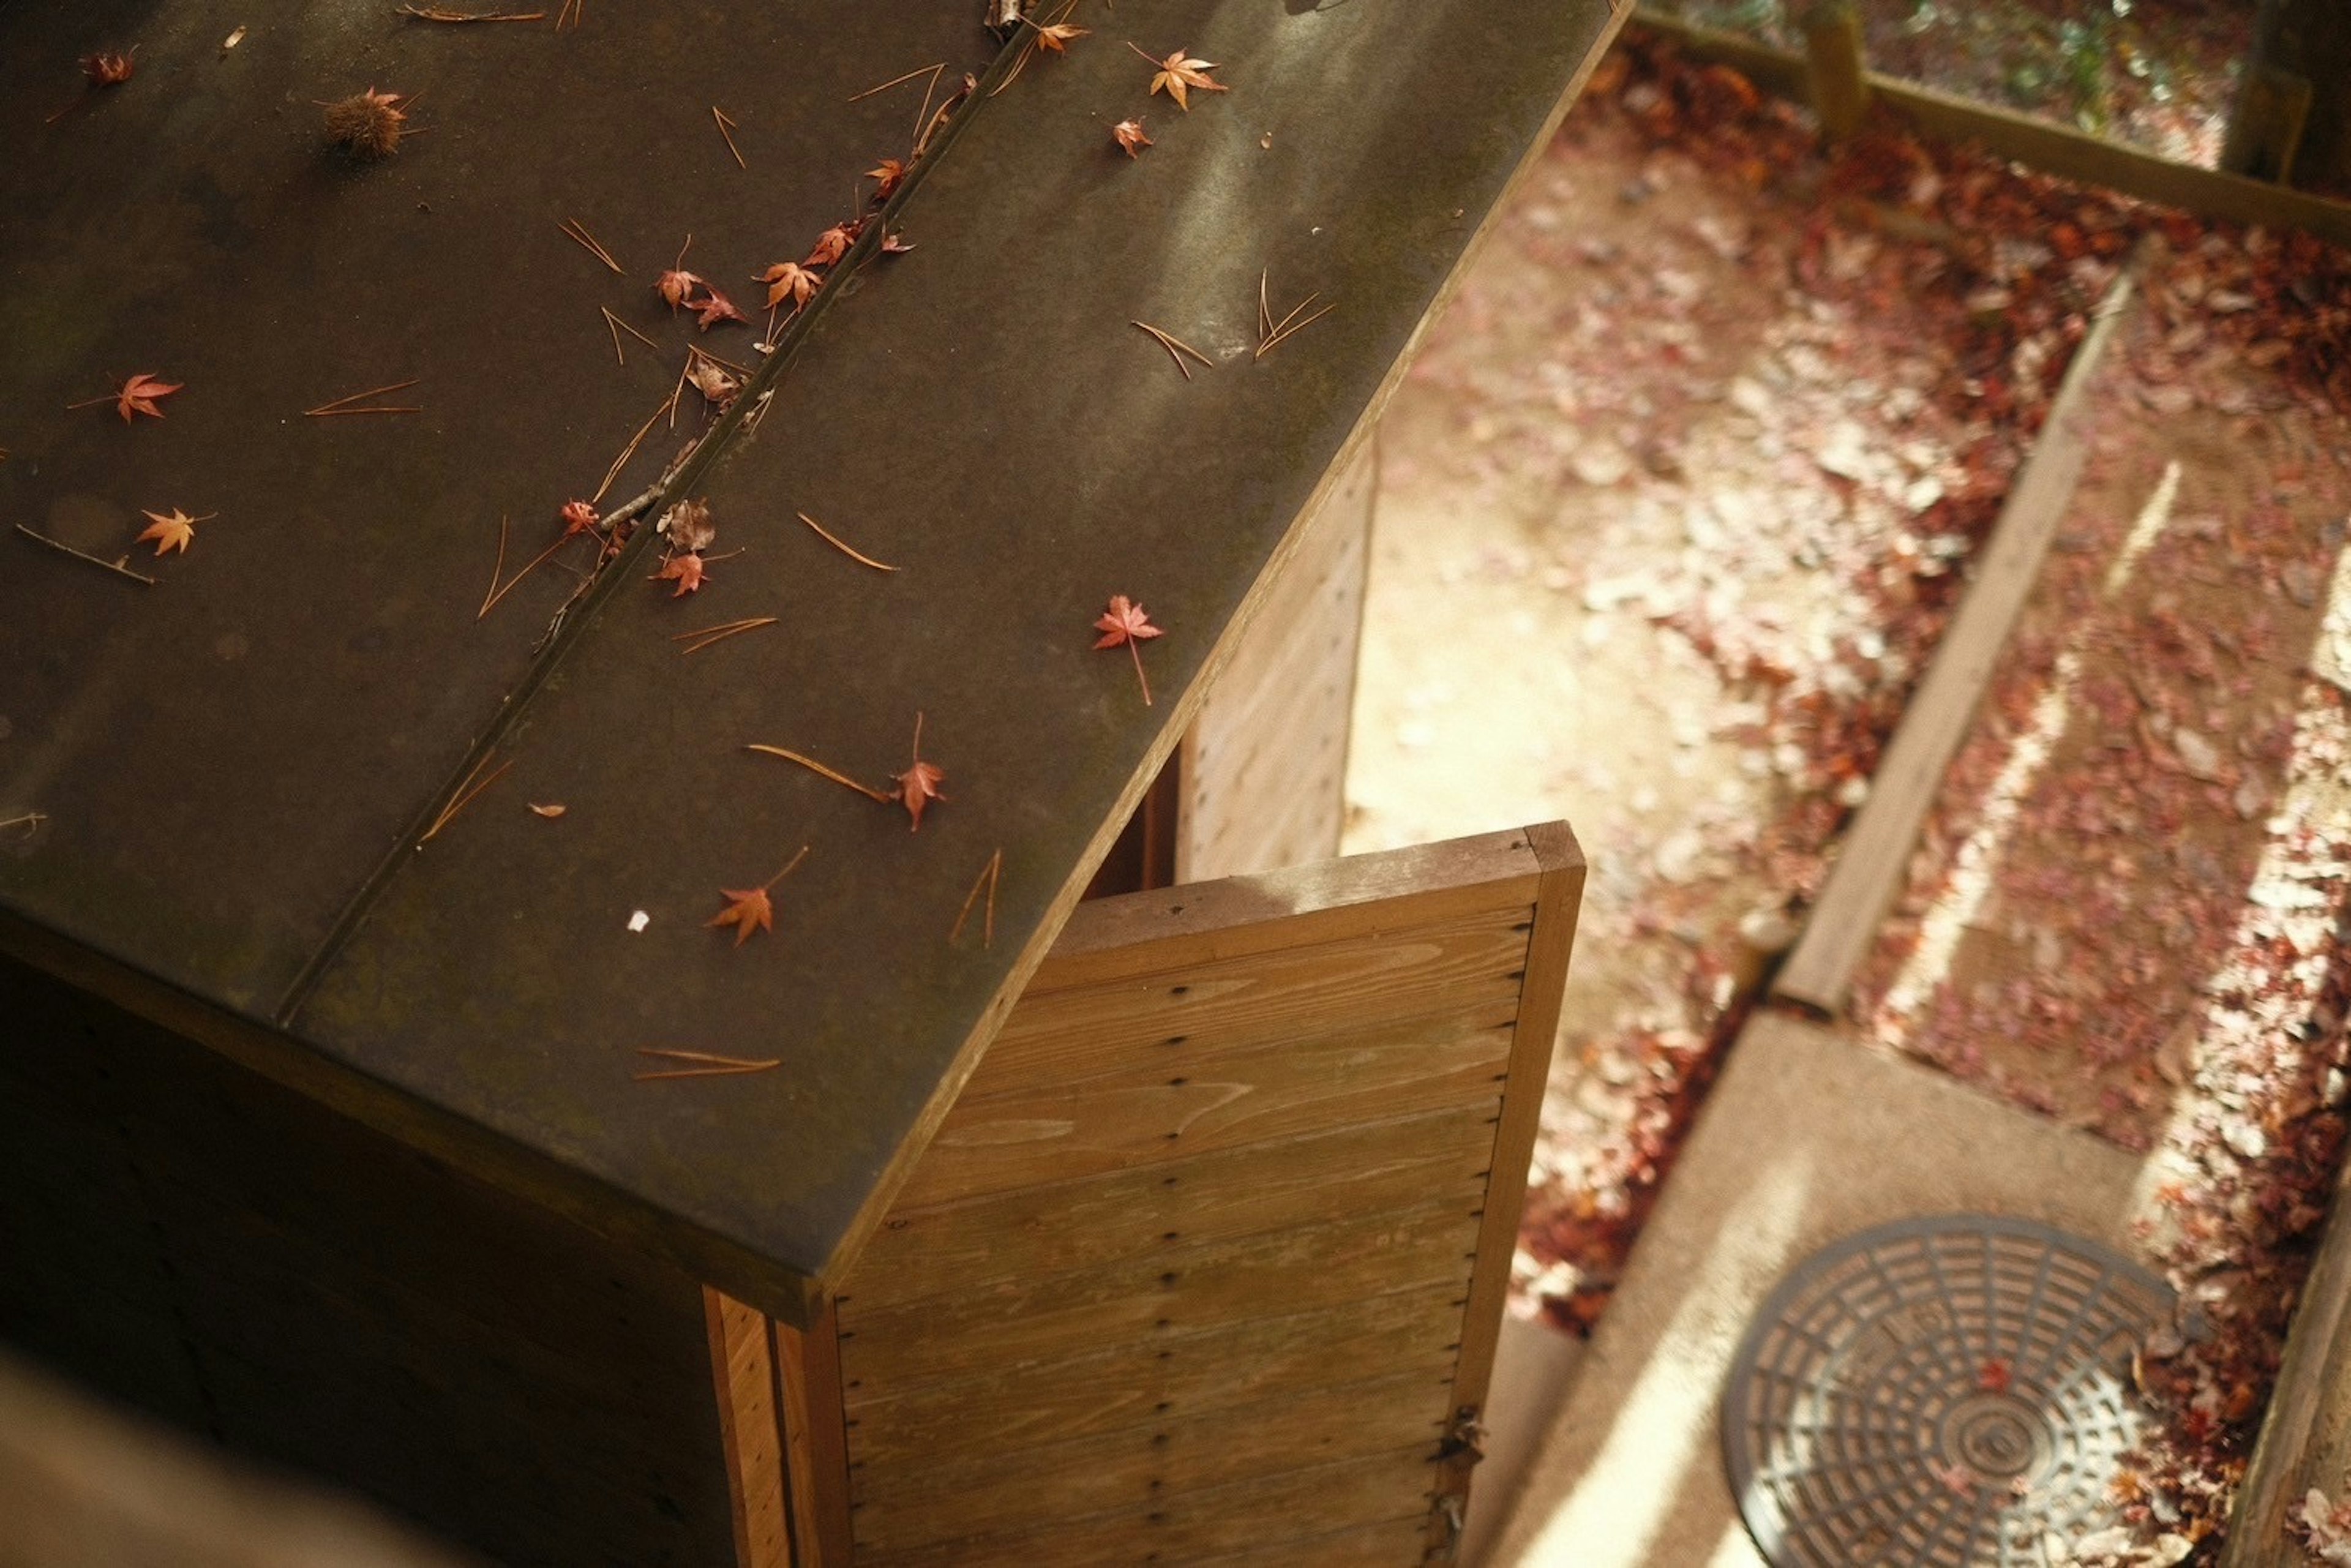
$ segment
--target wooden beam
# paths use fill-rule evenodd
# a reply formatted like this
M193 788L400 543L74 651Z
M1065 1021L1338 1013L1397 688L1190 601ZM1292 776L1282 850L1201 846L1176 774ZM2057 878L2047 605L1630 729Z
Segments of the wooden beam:
M2236 1504L2219 1568L2290 1568L2307 1561L2287 1530L2287 1520L2311 1487L2319 1487L2339 1502L2346 1459L2351 1459L2351 1167L2339 1180L2321 1247L2300 1293L2270 1403Z
M1825 135L1841 141L1858 131L1866 117L1871 93L1866 68L1861 20L1850 0L1828 0L1806 14L1803 24L1810 83L1810 99Z
M703 1292L733 1513L737 1568L793 1568L785 1490L782 1436L778 1416L773 1343L765 1313L706 1286Z
M1891 108L1926 135L1976 142L1998 155L2034 169L2197 214L2235 223L2304 230L2336 244L2351 245L2351 204L2256 180L2179 162L2062 125L1873 72L1864 78L1874 99ZM1691 56L1732 65L1766 90L1800 102L1808 98L1810 73L1802 57L1644 9L1635 17L1640 26L1678 43Z
M1526 830L1542 869L1528 955L1521 1004L1514 1036L1464 1317L1466 1325L1455 1369L1452 1405L1456 1426L1440 1465L1429 1523L1429 1549L1449 1556L1465 1518L1472 1469L1482 1455L1476 1447L1499 1340L1535 1138L1538 1132L1586 873L1583 853L1565 822L1553 822Z
M1976 574L1872 781L1870 794L1849 828L1800 939L1775 985L1774 994L1834 1016L1843 1007L1853 973L1876 939L1880 924L1903 882L1917 835L2039 573L2087 456L2086 391L2133 297L2137 264L2123 272L2098 308L2095 324L2073 359L2035 445L2012 486Z
M778 1320L773 1325L786 1449L786 1479L789 1490L794 1568L847 1568L852 1555L844 1406L834 1306L829 1299L816 1321L806 1333Z

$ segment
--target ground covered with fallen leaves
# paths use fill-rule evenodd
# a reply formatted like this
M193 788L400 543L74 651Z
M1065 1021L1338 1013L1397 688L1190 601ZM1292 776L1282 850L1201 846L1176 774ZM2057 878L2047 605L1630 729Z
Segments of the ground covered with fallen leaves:
M2341 1144L2343 806L2316 783L2345 773L2343 678L2313 674L2351 492L2351 259L2301 240L2219 229L1879 130L1824 157L1800 113L1634 37L1605 66L1438 328L1388 416L1351 782L1351 851L1563 815L1583 833L1594 867L1520 1259L1524 1299L1569 1327L1594 1321L1755 981L1794 935L2097 302L2144 239L2151 284L2098 384L2091 465L2035 603L1953 778L1856 1013L1885 1040L2043 1113L2172 1162L2148 1240L2189 1302L2177 1338L2150 1347L2144 1382L2169 1415L2141 1469L2129 1539L2080 1562L2150 1562L2210 1531L2251 1438ZM2001 814L1991 894L1943 935L1948 972L1890 1000L1988 813ZM2001 786L2054 683L2076 714L2008 807Z
M1870 68L2145 146L2168 157L2214 167L2253 33L2258 0L1865 0L1860 7ZM1691 22L1735 30L1801 53L1804 41L1790 0L1666 0L1659 8Z

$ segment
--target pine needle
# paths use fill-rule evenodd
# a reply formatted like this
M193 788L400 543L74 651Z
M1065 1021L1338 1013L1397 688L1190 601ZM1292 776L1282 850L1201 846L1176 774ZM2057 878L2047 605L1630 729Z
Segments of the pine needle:
M464 13L434 6L424 6L404 4L398 7L399 13L431 22L452 24L492 22L531 22L546 19L545 12L519 13Z
M786 748L754 743L747 746L747 749L779 758L796 764L879 802L889 803L895 798L890 793L867 787L809 758Z
M1142 329L1157 340L1170 354L1187 381L1191 379L1191 373L1181 356L1187 355L1207 368L1215 369L1213 361L1195 349L1161 329L1139 320L1131 320L1130 324Z
M1277 323L1272 320L1267 298L1267 273L1261 272L1259 307L1259 341L1252 356L1253 361L1261 359L1280 343L1335 308L1335 301L1301 321L1300 315L1320 297L1318 291L1306 297Z
M958 939L983 886L987 887L987 896L983 930L983 947L992 946L993 922L998 882L1000 876L1003 852L998 848L983 868L964 902L948 938L950 945Z
M737 126L718 107L714 105L711 111L730 152L740 168L747 171L747 166L731 135L731 130Z
M872 569L884 572L896 572L898 568L879 561L862 553L849 546L804 512L799 512L796 515L820 538L845 555Z
M625 276L624 270L610 254L578 220L562 220L558 225L559 230L594 256L616 275Z
M346 395L302 412L308 417L329 417L340 413L400 413L422 412L416 408L376 406L355 408L349 405L359 403L361 400L406 389L420 383L415 378L402 382L390 384Z
M600 310L606 320L619 363L625 367L625 355L620 340L620 332L624 330L658 351L659 344L637 329L620 319L607 307L599 306Z
M17 532L60 552L149 586L156 586L158 580L130 569L120 561L109 561L74 548L50 537L19 524L15 525Z
M692 1064L682 1068L632 1074L633 1081L641 1082L715 1076L744 1075L773 1070L781 1065L780 1059L751 1060L712 1053L665 1048L637 1048L637 1055L654 1059Z
M669 399L639 428L621 455L617 457L590 499L591 506L600 502L638 449L645 436L664 414L674 411L679 393L674 390Z
M674 634L672 640L689 643L680 653L691 654L733 636L777 623L779 618L769 616L747 619L726 623L695 632Z
M486 777L475 780L490 759L486 754L467 776L465 780L416 842L419 848L437 835L470 801L503 776L514 764L512 758Z
M945 68L945 62L940 62L931 67L915 68L883 83L855 94L845 101L849 103L856 102L913 79L928 72L935 75Z

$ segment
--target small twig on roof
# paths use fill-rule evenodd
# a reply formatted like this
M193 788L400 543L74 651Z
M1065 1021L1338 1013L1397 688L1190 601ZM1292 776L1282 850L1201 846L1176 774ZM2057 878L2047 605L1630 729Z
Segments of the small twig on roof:
M120 561L109 561L74 548L18 523L16 531L56 550L149 586L156 585L158 580L130 569Z

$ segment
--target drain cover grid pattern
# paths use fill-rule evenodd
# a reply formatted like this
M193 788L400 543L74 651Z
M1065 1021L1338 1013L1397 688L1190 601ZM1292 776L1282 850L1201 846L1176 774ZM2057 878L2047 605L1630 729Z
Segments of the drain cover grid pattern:
M1725 1455L1734 1492L1759 1548L1777 1568L2041 1568L2044 1535L2067 1542L2109 1521L2110 1484L2139 1430L2127 1373L2133 1347L2171 1313L2171 1293L2155 1276L2104 1247L2029 1221L1963 1214L1901 1221L1846 1239L1802 1263L1758 1312L1733 1365L1722 1411Z

